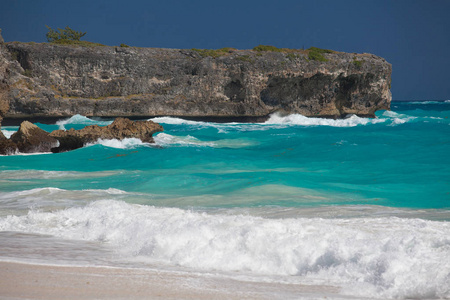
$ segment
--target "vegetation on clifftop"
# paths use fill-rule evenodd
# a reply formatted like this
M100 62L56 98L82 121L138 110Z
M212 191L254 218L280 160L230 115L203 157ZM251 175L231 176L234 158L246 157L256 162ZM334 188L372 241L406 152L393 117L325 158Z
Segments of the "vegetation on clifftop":
M328 53L333 53L336 51L314 47L310 47L308 50L300 49L280 48L270 45L258 45L251 50L257 52L256 56L261 56L263 52L278 52L287 54L287 58L292 61L301 57L301 54L307 54L309 60L319 61L324 62L328 61L323 54ZM87 33L86 32L76 31L67 26L63 29L59 28L55 30L46 25L49 31L46 35L48 42L53 44L82 46L89 47L106 46L102 44L79 40ZM216 58L228 55L233 52L238 51L236 48L228 47L217 49L202 49L192 48L191 50L197 53L203 58L208 57ZM248 61L252 60L247 54L242 57L241 56L237 59ZM120 47L129 47L127 44L120 44ZM360 67L359 62L355 62L356 67Z
M48 31L46 35L48 42L57 42L63 40L76 41L80 41L81 37L86 36L86 32L76 31L72 29L68 26L65 27L65 29L57 28L57 30L55 30L50 27L46 25L48 29Z
M98 43L91 42L85 41L77 41L63 40L59 40L61 41L52 42L52 44L69 45L75 45L87 47L92 47L105 46L105 45Z
M334 51L333 50L323 49L315 47L310 47L308 50L308 59L318 61L324 62L329 61L323 55L323 54L328 53L334 53Z
M80 41L81 37L85 36L87 32L76 31L72 29L68 26L65 27L65 29L58 28L55 30L50 27L46 25L48 29L46 36L49 43L65 45L76 45L88 47L105 46L98 43L94 43L86 41Z
M306 50L300 49L280 48L269 45L258 45L251 50L257 52L256 56L261 56L263 52L274 52L285 53L287 58L291 61L293 61L301 57L301 54L306 54L309 60L324 62L329 60L322 54L333 53L336 51L312 47ZM55 44L68 45L75 45L87 47L105 46L101 44L84 41L80 41L80 38L84 36L87 32L76 31L67 26L63 29L58 28L56 31L48 26L46 26L49 30L46 35L48 42ZM208 57L216 58L228 55L233 52L238 50L231 47L226 47L218 49L202 49L192 48L191 50L197 53L203 58ZM237 57L239 60L248 61L254 61L247 55ZM361 68L361 61L355 61L354 63L356 67ZM120 44L120 47L129 47L127 44Z
M227 54L236 50L235 48L227 47L223 48L217 49L201 49L193 48L191 49L199 54L203 57L211 57L215 58L226 55Z
M278 48L274 46L268 45L259 45L255 47L251 50L258 52L272 52L291 53L298 53L304 51L300 49L282 48Z
M276 46L266 45L259 45L255 47L252 50L259 52L284 52L285 49L274 47Z

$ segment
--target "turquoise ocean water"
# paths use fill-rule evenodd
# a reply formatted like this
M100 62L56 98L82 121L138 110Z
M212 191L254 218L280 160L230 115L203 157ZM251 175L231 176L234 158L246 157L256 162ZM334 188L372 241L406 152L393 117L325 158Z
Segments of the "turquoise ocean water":
M56 264L100 265L155 268L242 276L253 280L338 286L342 297L397 298L449 298L450 291L450 101L444 101L392 102L391 111L379 111L375 120L353 116L343 120L308 118L298 115L281 116L273 115L264 123L212 123L165 117L151 119L163 125L165 131L155 135L155 145L143 144L139 140L103 141L67 153L0 156L0 260ZM79 128L93 124L106 125L111 121L90 119L77 115L50 125L36 123L44 130ZM2 130L8 137L19 127L4 126Z

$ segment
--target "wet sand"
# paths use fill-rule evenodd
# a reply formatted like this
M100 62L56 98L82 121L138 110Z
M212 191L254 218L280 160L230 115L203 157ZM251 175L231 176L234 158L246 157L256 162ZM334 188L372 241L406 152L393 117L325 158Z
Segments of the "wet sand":
M216 276L206 276L194 274L183 274L164 271L155 271L143 269L131 269L92 267L47 266L6 262L0 262L0 299L7 299L145 299L315 299L329 297L336 299L343 297L338 294L339 289L335 287L253 282L240 281Z

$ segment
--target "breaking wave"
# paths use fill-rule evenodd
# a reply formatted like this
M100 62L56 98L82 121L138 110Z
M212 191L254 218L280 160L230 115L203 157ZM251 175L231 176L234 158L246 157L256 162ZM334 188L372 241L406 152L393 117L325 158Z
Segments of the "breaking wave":
M174 208L161 208L129 204L119 201L99 200L82 207L74 207L52 212L30 211L27 215L0 217L0 230L50 235L66 239L93 241L105 243L114 247L120 258L144 263L193 268L198 270L232 272L270 276L295 276L303 281L337 285L343 288L342 293L367 297L422 298L450 297L450 262L448 255L450 248L450 224L446 222L428 221L420 219L405 219L392 217L337 219L307 218L268 218L238 214L210 214Z
M362 126L385 123L387 125L396 125L406 123L415 119L418 117L404 115L389 111L384 111L378 118L365 118L352 115L344 119L334 119L307 117L299 114L294 114L283 116L277 113L271 115L268 120L263 123L219 123L196 121L184 120L180 118L164 117L151 119L152 121L165 124L176 125L185 125L200 128L212 127L217 129L221 133L225 133L231 130L244 131L255 131L275 129L282 129L291 126L317 126L340 127L349 127Z
M264 124L282 124L291 125L314 126L321 126L344 127L352 127L360 125L375 124L384 122L386 121L382 119L378 119L362 118L355 115L351 115L350 117L343 119L330 119L320 118L306 117L302 115L298 114L293 114L286 116L282 116L278 114L273 114Z
M104 121L94 120L84 116L77 114L67 119L58 121L56 123L59 127L59 129L64 130L65 130L65 125L73 124L82 125L87 125L85 126L92 125L108 125L112 123L112 121Z
M165 133L158 133L154 138L155 143L160 146L164 147L173 146L186 146L201 147L224 148L240 148L247 147L255 145L255 142L243 139L224 139L213 141L202 141L194 137L189 135L185 136L178 136L172 135Z
M95 145L102 145L106 147L120 149L130 149L141 146L146 146L150 145L150 144L142 142L140 139L136 138L126 138L122 140L114 139L99 139L94 143L92 143L86 144L86 148L87 147Z

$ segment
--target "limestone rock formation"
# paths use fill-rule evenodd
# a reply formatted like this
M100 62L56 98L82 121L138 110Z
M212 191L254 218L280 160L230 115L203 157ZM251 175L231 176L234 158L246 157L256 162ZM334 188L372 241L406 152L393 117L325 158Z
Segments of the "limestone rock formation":
M59 143L54 137L50 137L49 133L41 129L37 126L27 121L22 122L18 131L11 136L10 141L16 145L19 152L24 153L49 152L51 151L51 148L57 147Z
M133 121L123 118L117 118L112 124L102 127L96 125L88 126L79 130L69 129L71 130L56 130L50 133L46 132L35 125L27 121L22 122L18 131L12 135L10 139L6 138L0 130L0 155L9 155L18 152L24 153L47 152L52 152L56 153L73 150L82 147L87 144L97 142L98 139L116 139L121 140L125 138L137 138L144 142L151 143L155 142L152 137L154 133L163 131L163 127L160 125L151 121Z
M30 88L32 87L32 80L26 76L23 75L24 71L20 64L16 59L15 55L9 51L4 42L0 31L0 123L9 110L9 104L12 99L11 88L13 87L17 89L17 91L20 90L26 91L25 87Z
M277 111L287 113L298 113L308 116L331 117L337 118L352 114L372 117L377 109L389 109L391 98L390 88L391 78L391 65L381 58L371 54L363 54L335 52L322 54L327 61L321 61L308 58L308 50L294 50L285 52L242 50L231 50L223 52L214 52L191 50L121 47L91 47L13 42L0 44L0 99L4 99L9 107L6 118L50 117L68 117L74 115L114 117L121 116L145 117L162 115L200 117L261 117Z
M58 140L60 144L59 147L52 148L52 152L60 152L72 150L79 148L86 144L95 142L99 139L116 139L121 140L125 138L139 138L142 142L153 143L154 141L152 135L157 132L163 131L163 127L160 125L151 121L134 121L124 118L117 118L112 124L102 127L95 125L88 126L82 129L78 130L71 129L66 131L64 130L59 130L53 131L50 135Z

